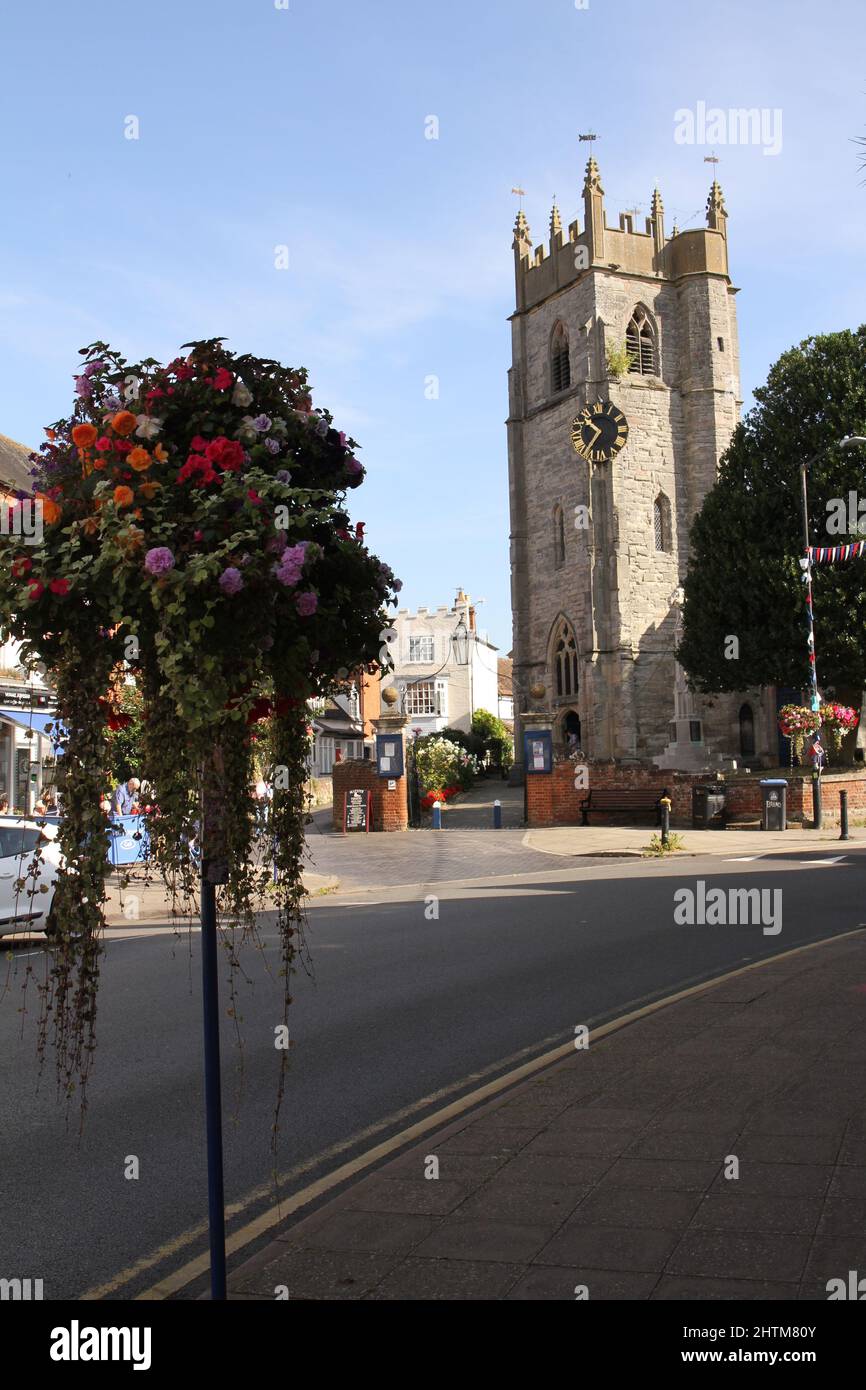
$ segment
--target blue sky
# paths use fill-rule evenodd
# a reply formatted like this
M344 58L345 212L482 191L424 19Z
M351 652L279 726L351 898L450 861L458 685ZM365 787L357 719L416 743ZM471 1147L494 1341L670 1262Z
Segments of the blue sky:
M4 193L0 235L0 432L35 446L45 423L68 411L78 347L100 337L128 355L166 357L189 338L224 334L233 347L308 366L315 395L360 442L369 480L351 499L354 518L367 521L370 545L401 575L407 605L450 603L459 584L486 601L478 619L505 651L510 647L506 438L514 183L523 185L534 242L544 239L554 192L566 224L579 212L586 151L577 134L595 129L609 220L662 188L668 227L701 221L710 181L709 149L674 142L674 112L697 105L781 109L783 150L767 157L759 146L718 147L739 313L744 393L760 383L779 352L811 333L854 326L864 320L863 226L866 198L853 137L866 133L863 0L837 0L819 7L804 0L731 0L710 9L689 0L593 0L582 10L571 0L441 0L436 5L398 0L291 0L283 11L270 0L91 0L80 6L45 0L40 5L7 6L1 22L0 156ZM274 246L289 246L289 270L274 270ZM139 140L124 139L124 120L139 118ZM439 140L425 140L425 118L438 117ZM439 399L425 398L425 378L439 377Z

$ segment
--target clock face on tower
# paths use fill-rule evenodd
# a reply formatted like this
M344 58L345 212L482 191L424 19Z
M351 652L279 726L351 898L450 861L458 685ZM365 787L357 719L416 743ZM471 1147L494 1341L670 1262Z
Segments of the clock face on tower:
M593 404L588 405L576 416L572 424L571 438L575 451L589 463L611 462L628 440L628 423L623 413L612 402L597 401Z

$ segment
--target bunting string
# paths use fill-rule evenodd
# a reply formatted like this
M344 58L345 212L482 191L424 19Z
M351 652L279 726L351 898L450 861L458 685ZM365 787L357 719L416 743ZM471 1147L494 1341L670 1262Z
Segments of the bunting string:
M814 564L835 563L848 560L862 556L866 550L866 541L861 541L833 546L810 546L808 550L808 559Z

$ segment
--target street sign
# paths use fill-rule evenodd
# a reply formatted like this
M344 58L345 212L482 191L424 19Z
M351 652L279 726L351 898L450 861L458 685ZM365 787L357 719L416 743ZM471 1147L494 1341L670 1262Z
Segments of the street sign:
M343 825L344 834L350 831L358 831L369 832L371 819L371 793L363 789L348 789L345 793Z

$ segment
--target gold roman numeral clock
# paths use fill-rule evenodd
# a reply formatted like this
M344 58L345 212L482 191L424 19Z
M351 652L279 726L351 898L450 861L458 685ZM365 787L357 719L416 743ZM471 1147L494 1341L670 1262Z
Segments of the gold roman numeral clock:
M587 405L575 418L572 424L571 438L574 449L588 463L610 462L617 455L627 442L629 429L626 418L620 409L610 402L598 401L591 405Z

